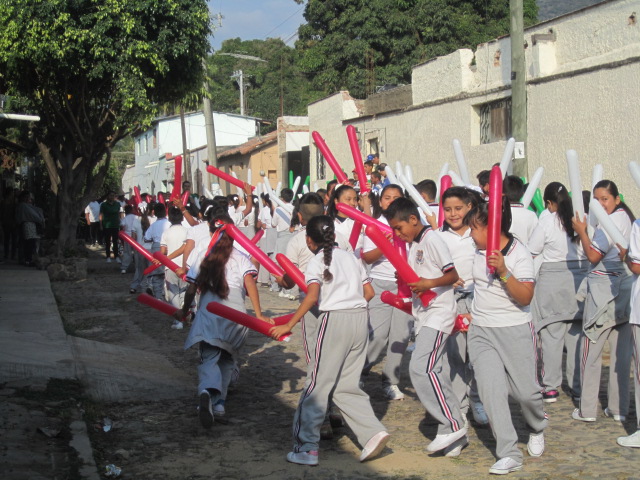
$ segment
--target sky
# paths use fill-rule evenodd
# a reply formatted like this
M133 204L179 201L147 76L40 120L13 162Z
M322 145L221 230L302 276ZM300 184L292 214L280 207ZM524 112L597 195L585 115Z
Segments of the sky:
M297 38L297 28L305 22L303 16L304 4L298 4L293 0L208 0L209 8L214 20L215 33L211 43L214 50L218 50L224 40L238 37L244 40L274 38L280 38L292 47ZM215 15L222 14L221 25Z

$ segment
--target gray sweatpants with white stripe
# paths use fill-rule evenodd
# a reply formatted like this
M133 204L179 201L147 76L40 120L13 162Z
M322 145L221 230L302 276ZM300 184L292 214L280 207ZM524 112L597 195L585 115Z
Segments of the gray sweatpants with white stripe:
M312 362L308 366L306 383L294 416L293 431L293 448L295 452L319 450L320 428L324 420L330 394L333 389L333 402L341 411L345 420L363 447L376 433L386 430L375 416L367 394L359 388L359 379L366 357L368 322L367 309L352 309L328 312L322 315L318 324L315 342L315 354Z
M443 371L443 353L448 335L438 330L424 326L419 331L415 341L415 349L412 354L409 369L411 380L415 390L421 402L429 414L440 423L437 434L448 434L459 430L464 427L464 419L461 413L458 399L454 394L449 376Z
M630 370L632 351L631 328L630 323L626 322L603 331L594 344L587 337L583 336L582 349L583 347L581 371L582 388L580 406L580 412L583 417L597 417L602 364L602 356L605 344L609 342L610 352L610 363L607 399L607 407L612 414L623 415L628 415L630 398L629 385Z
M374 278L372 284L376 294L369 303L369 342L367 352L367 361L363 372L365 376L377 362L381 354L386 351L386 361L383 370L383 381L385 385L397 385L400 380L400 368L403 356L410 338L410 325L413 320L412 316L396 308L381 301L380 295L384 290L393 291L398 288L396 282L383 280Z
M562 360L564 347L566 347L566 372L567 382L574 395L580 396L581 392L580 379L580 355L582 335L582 325L580 321L566 322L561 321L552 323L540 329L539 333L542 355L542 381L545 391L560 390L562 382Z
M520 404L524 418L533 433L541 433L547 425L547 419L543 407L542 390L537 380L537 344L535 331L531 322L515 326L490 328L476 325L472 322L468 334L468 346L470 359L478 386L479 394L490 422L496 442L496 455L498 459L509 457L521 463L523 456L518 446L518 435L513 424L509 407L509 396L513 397Z

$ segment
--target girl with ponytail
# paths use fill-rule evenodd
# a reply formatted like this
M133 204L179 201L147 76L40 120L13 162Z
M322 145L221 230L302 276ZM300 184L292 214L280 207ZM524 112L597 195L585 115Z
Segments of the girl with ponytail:
M238 356L247 336L247 328L210 312L205 307L211 302L219 302L241 312L246 312L245 295L249 296L256 316L268 322L274 323L262 315L255 278L258 273L249 258L234 248L234 241L225 231L226 225L234 223L226 212L214 215L209 222L211 236L211 240L207 249L195 253L194 259L189 259L189 270L186 277L191 284L185 295L184 307L175 316L185 317L196 295L196 290L201 292L195 317L185 344L185 350L198 344L200 356L200 364L198 368L199 416L202 426L209 429L214 421L214 416L224 416L227 390L233 376L237 374Z
M529 305L534 294L534 267L531 255L525 246L508 233L511 221L509 201L503 196L501 233L498 250L487 252L488 216L488 203L481 204L466 215L465 222L471 228L471 235L476 245L472 274L474 283L474 297L471 307L471 322L467 336L468 352L477 383L479 394L496 439L496 452L498 460L488 471L493 474L506 474L522 469L524 456L518 447L518 436L510 416L509 397L511 392L520 405L531 432L527 447L530 456L541 456L544 450L544 429L547 424L541 390L536 377L537 367L537 343ZM495 268L495 274L490 274L487 264Z
M584 302L575 299L579 287L586 277L588 270L588 263L579 238L572 226L573 211L571 199L565 186L558 182L550 182L545 189L543 197L546 207L550 214L540 218L537 226L529 239L528 246L532 256L541 256L542 262L536 281L536 287L532 304L533 322L541 341L543 365L541 379L544 389L543 396L544 402L551 403L557 400L562 382L562 364L563 348L567 349L566 364L566 376L572 398L579 398L581 394L580 379L580 345Z
M333 390L333 402L343 413L348 425L352 429L363 448L359 461L374 457L382 451L389 437L384 427L376 418L367 395L359 387L360 374L365 364L368 333L368 320L367 303L375 294L363 266L351 253L335 248L335 232L333 219L324 215L310 218L306 227L306 240L308 248L315 254L306 267L305 279L308 286L308 293L288 323L271 329L270 333L274 339L289 332L317 302L321 315L314 336L315 352L310 361L306 382L294 417L293 434L293 450L286 456L289 462L306 465L317 465L320 431L328 404L329 396Z

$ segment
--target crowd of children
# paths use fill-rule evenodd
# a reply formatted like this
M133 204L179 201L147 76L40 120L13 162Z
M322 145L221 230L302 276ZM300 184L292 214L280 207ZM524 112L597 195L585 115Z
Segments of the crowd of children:
M303 465L318 465L321 432L327 411L336 407L362 447L361 462L380 454L391 436L375 416L361 381L383 357L382 391L390 401L403 400L401 362L413 335L408 377L423 407L438 424L437 436L427 445L427 451L457 457L468 443L469 416L479 426L489 425L496 440L496 462L488 471L493 474L506 474L523 468L523 456L510 412L509 397L518 402L529 430L528 455L538 457L545 451L544 431L548 421L543 404L557 401L563 381L563 354L566 350L564 373L576 409L571 416L577 421L596 422L603 349L608 343L611 361L605 416L624 422L629 411L631 362L635 359L636 412L640 406L638 275L640 271L640 224L622 200L614 181L600 180L590 192L629 243L628 250L616 245L605 229L574 213L570 193L562 183L550 182L543 191L544 210L535 212L519 202L526 188L522 179L508 174L503 181L499 246L487 252L489 224L489 172L478 174L479 186L456 186L438 194L434 180L421 180L415 187L429 205L441 208L441 218L420 210L401 186L390 182L382 167L371 171L371 192L361 194L357 184L327 183L327 188L299 196L287 187L280 192L277 203L265 193L258 199L246 184L243 194L190 201L186 205L178 198L166 204L146 205L154 211L153 223L135 216L130 205L121 226L127 234L145 242L149 251L160 251L180 265L175 272L158 268L145 277L150 293L179 307L174 324L178 329L195 305L195 316L184 347L198 346L202 362L198 368L199 415L202 425L210 428L216 415L223 415L227 389L238 373L239 355L248 329L207 309L208 303L216 301L245 313L245 295L249 296L256 317L273 324L261 311L257 285L281 292L280 297L299 301L299 306L288 322L270 327L273 338L294 332L300 322L308 374L293 421L293 447L286 460ZM406 246L406 261L420 279L407 284L411 313L383 301L383 293L397 291L397 270L375 242L339 204L357 208L390 232L388 239ZM291 275L273 276L228 234L231 223L248 235L266 230L258 246L273 258L282 253L304 274L306 293L297 287ZM123 273L134 260L136 271L131 293L140 289L145 261L125 248ZM640 447L640 427L637 433L616 439L621 446ZM426 305L421 296L430 291L436 298ZM469 329L453 328L460 319L466 320Z

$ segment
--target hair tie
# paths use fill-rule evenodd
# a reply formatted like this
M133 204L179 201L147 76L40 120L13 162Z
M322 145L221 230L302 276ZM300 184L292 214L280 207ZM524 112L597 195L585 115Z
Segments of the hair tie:
M329 224L328 226L327 224L323 226L322 229L324 231L325 231L329 228Z
M558 189L557 193L558 191L558 193L562 191L563 187L562 184Z
M213 204L212 206L211 204L207 206L204 211L203 215L206 216L208 211L212 208L213 208Z

